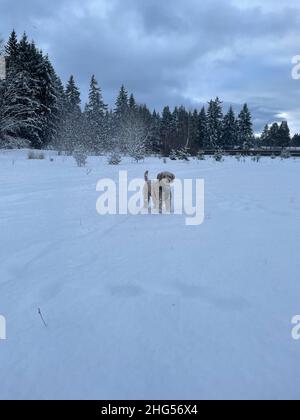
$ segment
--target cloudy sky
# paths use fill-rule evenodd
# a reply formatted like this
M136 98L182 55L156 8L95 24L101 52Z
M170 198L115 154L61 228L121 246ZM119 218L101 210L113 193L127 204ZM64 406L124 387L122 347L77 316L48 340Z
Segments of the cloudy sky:
M253 112L256 132L260 130L264 124L287 118L293 131L300 131L300 81L292 78L292 57L300 54L300 0L51 0L0 0L0 32L5 40L13 28L20 34L25 30L51 58L59 74L65 82L70 74L74 74L85 100L90 76L95 73L103 92L106 102L112 105L121 84L125 84L128 90L134 92L137 100L159 110L167 103L171 106L184 104L189 107L200 106L217 95L223 100L226 107L231 104L238 108L243 102L248 102Z

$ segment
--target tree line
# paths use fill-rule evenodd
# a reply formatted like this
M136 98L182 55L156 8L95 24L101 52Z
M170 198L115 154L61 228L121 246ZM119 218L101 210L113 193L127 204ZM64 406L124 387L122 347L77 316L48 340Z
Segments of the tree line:
M38 49L34 42L30 42L25 33L19 41L13 30L5 47L5 52L7 68L5 80L0 81L0 147L29 147L37 149L52 148L72 154L80 148L90 153L101 154L116 151L139 158L148 153L161 154L167 156L187 149L193 155L204 149L222 149L267 146L277 147L300 146L300 135L295 135L292 140L287 122L275 123L270 127L266 126L260 138L254 136L251 112L246 103L242 108L237 116L232 106L224 115L222 101L217 97L200 110L187 110L183 105L172 110L167 105L161 113L149 110L146 105L138 103L133 94L129 94L123 85L120 90L113 109L109 109L103 98L102 93L94 75L91 79L87 104L82 108L80 91L72 75L65 86L57 74L48 56Z

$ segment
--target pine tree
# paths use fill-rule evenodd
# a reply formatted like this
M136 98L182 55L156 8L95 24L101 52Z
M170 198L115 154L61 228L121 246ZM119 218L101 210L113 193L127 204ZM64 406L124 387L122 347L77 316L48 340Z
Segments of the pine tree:
M106 146L105 147L107 130L105 118L106 116L107 106L104 102L102 96L101 90L98 86L95 76L92 76L90 84L89 96L89 100L87 105L85 109L85 113L87 124L87 132L86 134L88 138L87 142L87 146L90 151L98 154L99 153L105 150Z
M122 85L118 96L116 101L114 113L115 117L115 119L118 125L122 125L125 121L126 123L129 113L129 108L128 93L125 88L124 85Z
M158 113L154 110L152 115L150 129L148 143L148 149L150 153L158 154L161 150L162 149L160 136L160 129L161 121L160 114Z
M55 143L58 137L62 116L62 103L64 94L61 89L61 83L56 74L48 56L44 57L39 53L36 71L36 76L37 74L39 88L37 98L39 100L40 104L39 112L42 124L41 139L43 147Z
M278 135L278 140L277 146L283 147L287 147L290 146L291 142L290 130L287 122L285 121L283 121L280 126L279 128Z
M80 115L81 111L80 107L81 101L80 96L80 92L76 85L73 75L72 74L67 84L65 92L66 102L66 111L71 114L75 114Z
M218 97L214 100L210 100L207 115L207 126L208 132L209 148L219 148L222 143L222 132L223 120L222 103Z
M188 146L185 146L181 148L177 151L177 158L178 160L182 160L189 161L191 156Z
M293 137L292 142L292 146L295 147L300 147L300 134L295 134Z
M160 131L161 141L161 145L162 149L161 149L163 156L168 157L171 149L170 144L170 140L172 136L173 132L173 117L169 107L168 106L163 109Z
M6 66L7 64L7 73L9 70L13 65L16 61L18 56L18 41L17 36L15 30L13 30L5 47L5 52L7 59Z
M178 150L186 146L190 148L191 138L190 136L191 132L191 126L190 115L184 107L180 106L179 108L175 108L173 115L173 119L171 127L172 127L171 132L169 137L169 141L170 147L174 148Z
M123 153L127 149L125 144L127 140L124 137L124 133L127 129L129 114L129 106L128 93L123 85L122 85L117 98L114 111L114 136L118 143L119 148Z
M273 123L269 131L269 146L274 147L275 147L278 145L279 141L279 126L277 122L275 123Z
M270 146L270 132L268 124L265 126L260 138L261 146L267 147Z
M254 136L253 131L252 117L247 104L245 104L242 110L239 115L238 119L239 141L239 145L242 147L250 147L253 143Z
M194 155L196 155L199 150L199 143L198 145L199 137L199 118L198 111L194 110L193 114L190 114L189 122L190 120L189 128L190 148L190 152Z
M135 114L137 110L137 105L133 94L131 94L129 100L129 109L131 114L135 115Z
M81 101L80 96L80 92L76 85L75 81L73 76L71 76L67 84L65 91L65 97L66 109L64 129L62 134L63 140L63 147L68 153L72 154L75 149L83 146L88 149L87 145L83 143L83 118L82 118L80 105Z
M238 141L238 127L234 111L233 110L232 105L229 109L229 110L225 116L224 117L223 123L222 142L221 141L222 147L229 148L234 146L237 145Z
M39 103L32 94L35 89L35 83L32 79L27 71L20 71L15 74L11 72L7 81L3 99L4 104L2 113L3 117L2 135L5 137L7 136L15 138L27 139L33 148L42 148L42 143L40 138L41 126L41 120L38 113L39 107Z
M37 64L39 55L33 43L28 42L26 34L25 33L18 44L15 32L13 32L6 48L6 54L12 54L7 56L8 68L3 97L2 121L1 125L2 137L9 137L13 139L21 138L26 140L30 143L32 147L39 148L43 146L42 134L43 121L39 96L41 87L37 72Z
M208 146L209 146L208 134L207 121L206 111L204 107L200 110L198 121L198 136L197 145L199 150L201 150Z

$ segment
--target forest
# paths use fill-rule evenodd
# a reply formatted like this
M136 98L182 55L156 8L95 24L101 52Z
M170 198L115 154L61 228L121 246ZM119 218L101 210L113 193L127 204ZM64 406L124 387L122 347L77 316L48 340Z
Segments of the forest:
M80 90L76 84L75 78L72 74L64 87L48 56L38 49L34 41L29 41L26 34L19 39L13 30L4 48L6 67L6 78L0 81L0 148L13 148L54 149L71 155L80 150L96 155L118 153L132 156L137 160L148 154L153 154L172 157L188 154L195 155L204 150L226 150L236 148L244 149L254 147L279 147L300 146L300 134L291 138L288 122L267 124L260 137L254 135L251 111L246 103L237 115L232 106L224 113L222 101L217 97L201 108L192 110L180 105L172 109L166 105L162 111L150 110L146 104L141 104L122 85L116 99L114 108L110 109L103 99L102 91L94 74L91 78L87 104L82 103Z

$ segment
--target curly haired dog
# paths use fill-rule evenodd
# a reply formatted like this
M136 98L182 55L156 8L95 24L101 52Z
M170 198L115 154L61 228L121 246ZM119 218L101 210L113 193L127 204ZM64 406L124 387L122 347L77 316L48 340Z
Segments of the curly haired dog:
M154 210L158 210L161 214L164 206L167 213L171 211L171 200L172 202L171 185L175 179L175 175L167 171L159 173L156 180L149 180L149 171L146 171L144 175L145 183L143 191L144 203L144 208L149 210L150 199L152 199Z

